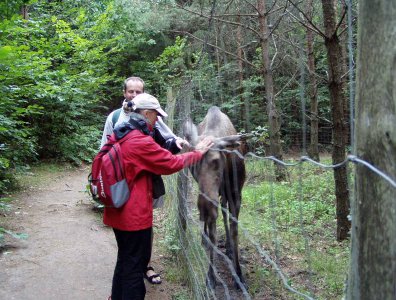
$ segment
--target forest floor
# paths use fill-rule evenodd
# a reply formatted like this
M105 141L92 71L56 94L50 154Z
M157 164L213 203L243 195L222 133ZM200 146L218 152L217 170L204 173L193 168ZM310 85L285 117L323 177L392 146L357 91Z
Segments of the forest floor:
M31 173L25 178L21 191L12 196L11 208L7 211L0 211L0 226L17 233L27 234L27 238L22 240L15 239L8 235L0 246L0 299L34 300L107 299L111 291L111 284L117 250L115 239L111 228L103 226L101 213L97 211L85 190L89 168L84 167L77 169L53 170L49 169L36 173ZM174 267L166 256L165 249L155 242L162 239L161 232L154 227L154 248L152 263L156 271L161 273L162 285L151 285L146 281L147 294L145 299L186 299L187 294L181 283L171 280L172 275L168 274ZM155 214L155 226L161 226L161 208Z

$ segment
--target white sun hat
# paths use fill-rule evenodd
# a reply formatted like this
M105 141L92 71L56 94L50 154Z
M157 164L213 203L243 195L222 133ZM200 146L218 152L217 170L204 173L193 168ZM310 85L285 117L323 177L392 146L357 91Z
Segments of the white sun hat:
M166 112L162 109L158 100L153 96L147 93L143 93L138 95L131 101L134 103L134 109L152 109L157 111L162 117L166 117L168 116Z

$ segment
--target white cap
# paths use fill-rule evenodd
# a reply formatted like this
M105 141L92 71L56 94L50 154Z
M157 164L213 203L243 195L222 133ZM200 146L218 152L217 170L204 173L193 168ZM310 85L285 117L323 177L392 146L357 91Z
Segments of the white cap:
M168 116L166 112L162 109L158 100L153 96L147 93L142 93L133 98L132 102L134 103L133 109L152 109L157 111L161 116L166 117Z

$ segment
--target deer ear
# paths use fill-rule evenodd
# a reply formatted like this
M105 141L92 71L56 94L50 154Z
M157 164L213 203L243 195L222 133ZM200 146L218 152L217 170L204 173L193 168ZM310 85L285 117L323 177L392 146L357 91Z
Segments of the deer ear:
M183 124L183 134L185 138L190 144L190 145L194 147L198 142L198 133L196 125L194 124L190 118L188 118Z
M222 149L229 148L233 149L237 148L241 145L240 140L241 140L241 136L239 135L233 135L229 136L219 138L216 138L214 141L216 149L217 148Z

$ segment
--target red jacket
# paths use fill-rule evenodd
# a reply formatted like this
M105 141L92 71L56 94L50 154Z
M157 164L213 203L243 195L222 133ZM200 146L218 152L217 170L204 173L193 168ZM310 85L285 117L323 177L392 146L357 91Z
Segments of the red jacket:
M131 194L127 203L121 209L105 207L103 220L104 224L120 230L129 231L136 231L146 229L152 227L153 212L152 203L152 180L151 173L162 175L168 175L176 172L196 162L202 158L202 154L197 151L190 152L178 155L172 155L169 151L162 148L156 143L152 137L145 135L138 130L134 130L129 134L134 136L121 144L121 146L125 167L125 172L130 188Z

